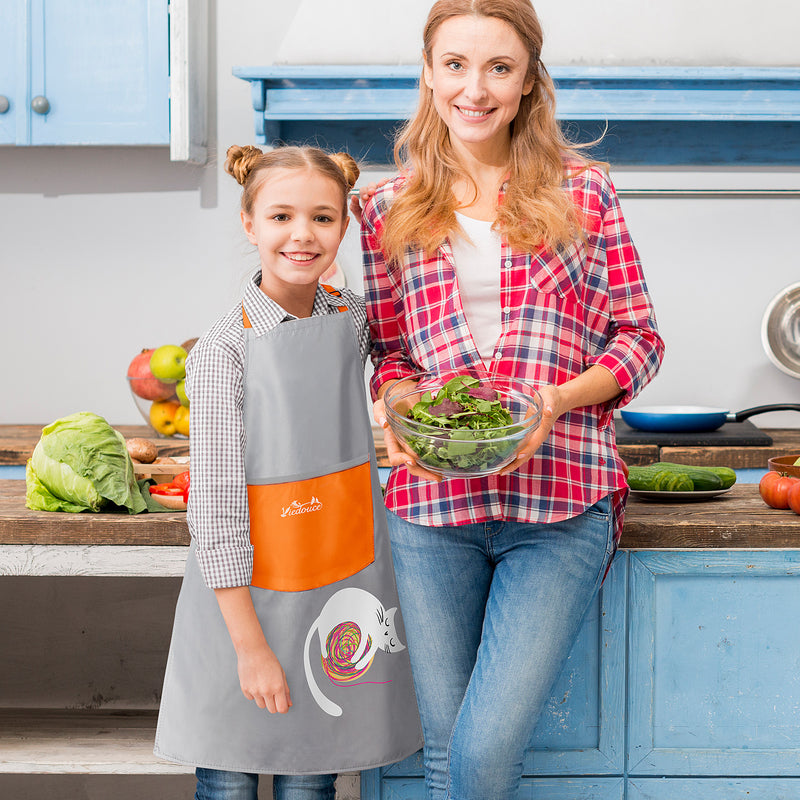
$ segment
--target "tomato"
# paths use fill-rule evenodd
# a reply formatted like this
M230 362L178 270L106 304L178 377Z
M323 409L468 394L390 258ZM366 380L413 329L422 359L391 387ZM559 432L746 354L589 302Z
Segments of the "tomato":
M788 495L788 502L789 508L797 514L800 514L800 480L797 480L795 484L790 488Z
M184 489L171 483L164 483L158 484L149 487L150 494L158 494L163 495L178 496L184 494Z
M189 471L185 471L176 475L172 482L172 484L179 487L183 490L188 490L190 485L190 475Z
M785 509L789 508L788 498L789 492L796 484L800 483L800 479L783 475L771 469L761 480L759 484L759 491L761 496L765 503L771 507L779 509Z

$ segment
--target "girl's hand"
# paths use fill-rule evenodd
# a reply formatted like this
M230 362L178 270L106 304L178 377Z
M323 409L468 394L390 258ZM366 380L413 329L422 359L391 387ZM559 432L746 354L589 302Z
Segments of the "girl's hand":
M371 197L376 193L377 189L389 182L389 177L378 182L374 182L358 189L358 193L351 196L350 201L350 210L359 224L361 223L362 213L364 207Z
M542 387L538 390L543 402L543 410L541 420L538 427L523 444L514 461L502 469L498 474L506 475L516 470L525 463L536 453L548 436L557 419L564 411L560 405L561 398L559 388L553 385Z
M286 713L292 705L289 689L284 672L277 658L265 640L263 646L252 650L245 650L238 653L238 673L243 694L248 699L254 701L259 708L265 708L271 713Z
M406 466L411 474L424 479L438 482L442 482L442 477L426 470L417 464L415 453L401 444L394 435L385 417L385 405L382 398L376 401L373 406L373 413L375 421L382 427L389 462L393 466Z

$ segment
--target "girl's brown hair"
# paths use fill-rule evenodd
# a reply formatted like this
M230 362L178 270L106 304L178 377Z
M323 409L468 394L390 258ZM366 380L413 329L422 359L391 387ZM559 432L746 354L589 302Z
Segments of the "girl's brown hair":
M437 31L444 21L453 17L469 15L499 19L508 24L527 48L529 56L527 79L533 79L532 91L522 96L518 113L512 124L509 179L503 202L498 209L495 227L515 249L533 251L544 245L558 248L582 236L581 216L562 185L567 169L579 172L591 162L581 154L582 146L567 141L555 117L555 87L540 58L544 34L530 0L438 0L430 10L423 34L423 55L428 68L432 68L432 48ZM401 131L395 144L394 155L398 168L407 174L407 180L388 211L382 242L383 249L391 260L399 260L409 245L421 248L429 255L459 226L455 215L456 205L451 188L455 177L471 178L463 173L450 143L448 129L434 107L432 92L422 77L419 84L420 96L417 111Z
M251 145L242 146L234 145L228 148L224 168L243 188L241 203L241 209L250 215L257 194L268 172L273 169L310 169L332 179L342 190L344 216L347 217L347 198L360 173L359 167L353 158L347 153L329 154L318 148L289 146L281 147L265 152Z

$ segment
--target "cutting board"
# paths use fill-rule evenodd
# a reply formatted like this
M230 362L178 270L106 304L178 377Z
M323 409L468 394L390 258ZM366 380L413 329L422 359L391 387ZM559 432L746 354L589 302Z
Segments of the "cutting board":
M640 431L632 428L620 418L615 419L616 439L618 445L650 444L664 446L751 446L770 447L773 443L772 438L748 420L726 423L715 431L703 432L650 432Z

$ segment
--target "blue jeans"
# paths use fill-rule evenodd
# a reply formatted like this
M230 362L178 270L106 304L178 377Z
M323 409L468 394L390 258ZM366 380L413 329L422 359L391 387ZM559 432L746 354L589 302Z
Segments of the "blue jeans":
M196 768L197 786L195 800L257 800L259 775L255 774L204 768ZM337 775L314 775L308 776L286 775L275 775L273 779L273 800L334 800L335 795L334 783Z
M542 709L570 651L584 615L599 588L614 551L613 528L608 497L603 499L579 516L556 524L533 524L502 521L446 527L431 527L409 523L391 512L387 512L399 593L425 741L424 754L428 800L518 800L524 754Z

